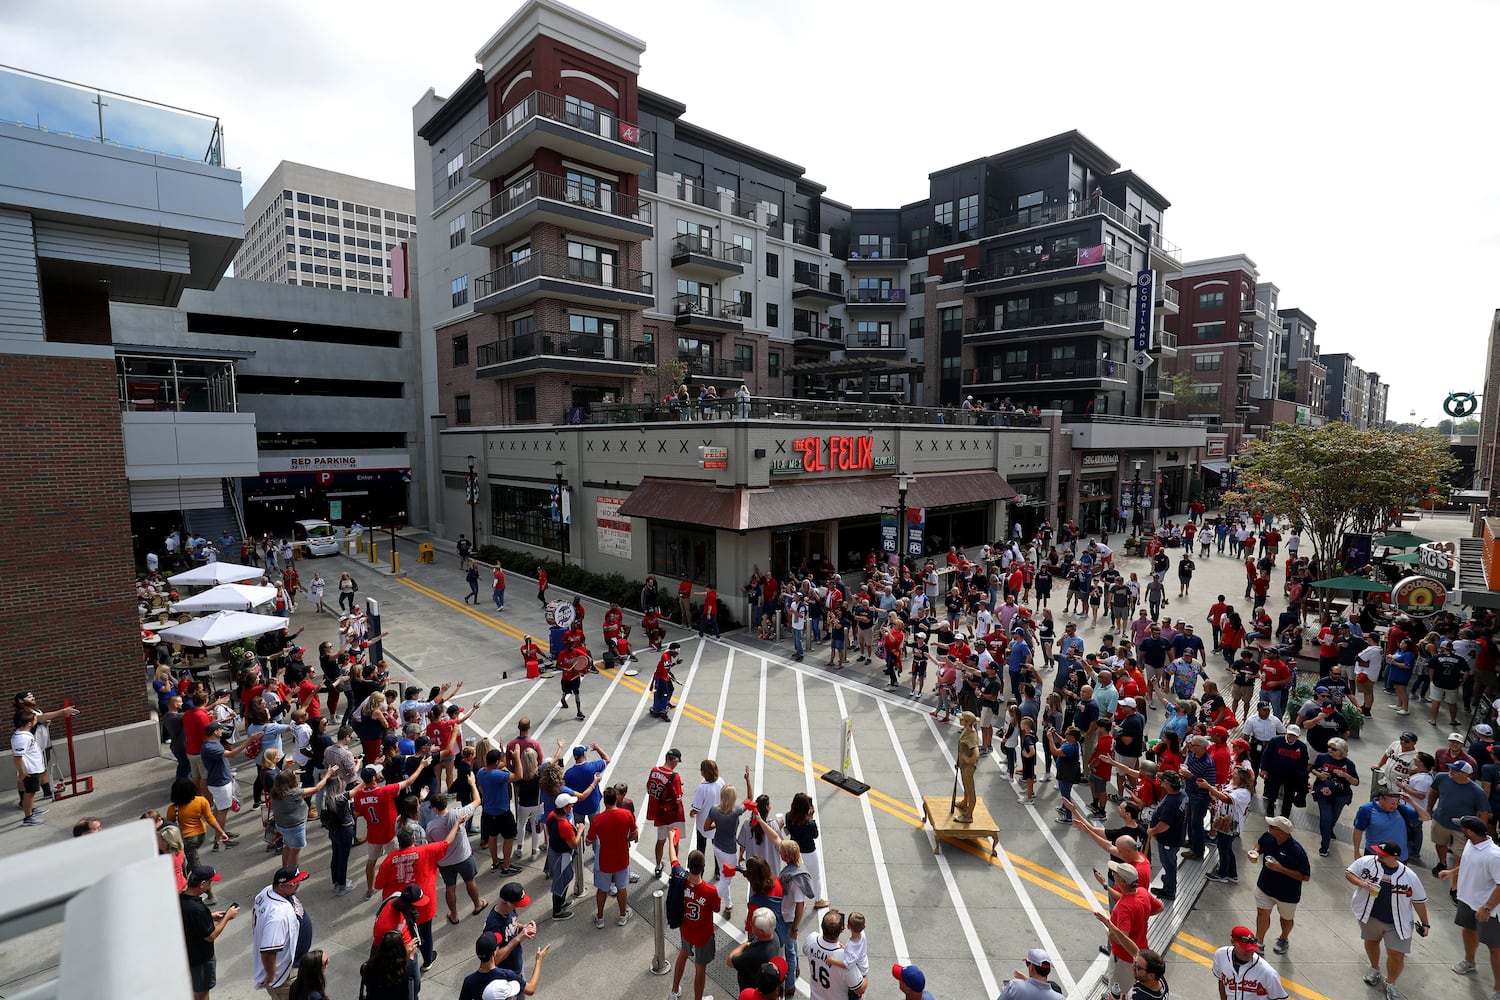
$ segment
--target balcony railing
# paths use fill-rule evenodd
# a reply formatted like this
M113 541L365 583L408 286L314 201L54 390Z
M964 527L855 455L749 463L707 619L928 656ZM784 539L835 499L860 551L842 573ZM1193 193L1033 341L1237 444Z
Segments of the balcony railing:
M907 289L899 287L850 287L845 290L845 301L849 304L904 304L906 300Z
M1088 358L1052 360L1024 364L996 365L978 370L979 378L977 384L1027 382L1069 379L1099 379L1103 378L1124 380L1131 369L1127 362Z
M1255 344L1258 342L1256 332L1253 326L1247 326L1243 325L1239 328L1238 335L1238 342L1242 344Z
M179 412L238 412L234 362L226 360L129 355L120 355L116 357L119 404L122 412L174 411Z
M1055 204L1034 206L989 222L984 226L984 236L990 237L1091 215L1102 214L1129 231L1138 234L1140 225L1118 206L1101 197L1096 197L1070 204Z
M866 244L862 245L851 243L848 249L847 259L851 261L901 260L907 260L907 244L901 243L885 242L877 245Z
M1109 264L1125 270L1130 270L1130 254L1123 251L1107 248L1093 254L1075 248L1071 248L1018 261L999 263L968 269L965 273L965 282L971 284L986 281L1024 276L1028 274L1100 264Z
M878 333L854 331L847 334L844 339L844 347L849 350L905 350L907 346L907 335L903 333L884 332Z
M1156 347L1160 348L1176 350L1179 342L1177 334L1163 330L1155 332Z
M534 173L514 184L471 212L471 231L476 231L493 221L538 198L560 201L625 219L649 224L651 220L651 204L639 198L608 188L586 186L566 177L547 173Z
M614 336L566 331L534 331L495 342L479 345L476 351L477 368L481 368L537 357L562 357L647 364L654 361L654 345L649 342L631 342L623 333Z
M1050 326L1105 322L1120 326L1129 326L1129 312L1122 307L1108 303L1094 302L1035 308L1022 312L1001 313L997 316L981 316L968 321L966 333L990 333Z
M674 312L679 320L692 317L698 317L735 322L741 322L743 318L743 307L739 300L727 300L684 293L674 296Z
M816 249L820 246L820 233L816 229L799 222L793 224L793 241L798 244Z
M794 286L802 286L816 289L838 295L844 295L844 279L842 275L835 273L824 274L820 272L800 270L794 272L793 281Z
M742 246L702 236L689 234L678 234L673 241L673 257L690 254L711 257L717 260L740 265L748 265L753 259L750 251Z
M650 152L654 151L654 135L638 125L618 119L611 113L575 104L569 105L564 97L534 91L516 105L506 110L500 118L480 133L470 144L469 155L470 162L477 159L533 118L543 118L562 123L599 137Z
M1177 289L1164 282L1158 282L1156 286L1158 302L1163 302L1171 304L1175 306L1180 306L1180 294Z
M842 422L869 425L873 423L982 425L1022 430L1042 427L1048 422L1048 415L1022 411L970 412L944 408L928 408L887 403L844 402L790 398L754 397L746 404L729 397L721 397L705 410L695 397L687 408L670 407L659 402L638 405L629 403L592 403L581 413L582 424L597 424L697 420L707 415L715 419L739 419L768 420L780 423L791 421ZM711 364L695 358L689 366L712 367L714 377L738 378L730 363ZM558 423L576 422L572 411L560 415Z
M1163 237L1159 231L1159 227L1153 227L1151 239L1152 245L1163 254L1180 263L1182 255L1181 248L1173 242Z
M553 253L535 253L476 278L474 282L474 295L477 300L507 288L540 278L560 279L628 292L651 294L653 289L651 272L625 268L598 261L581 259Z
M751 368L745 363L731 359L717 359L679 355L678 360L686 366L688 375L703 377L728 378L740 378L751 374Z

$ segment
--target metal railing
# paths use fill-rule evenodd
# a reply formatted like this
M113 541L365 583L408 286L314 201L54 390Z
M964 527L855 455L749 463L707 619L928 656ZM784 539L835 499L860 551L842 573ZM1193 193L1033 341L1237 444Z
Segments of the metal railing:
M845 291L845 300L847 304L904 304L907 296L907 289L900 287L848 287Z
M1173 242L1160 235L1159 226L1152 228L1151 242L1153 246L1165 255L1180 263L1182 256L1181 248Z
M1098 423L1135 426L1198 427L1206 426L1208 421L1200 419L1180 420L1093 413L1074 413L1064 415L1063 425L1074 423Z
M1238 342L1242 344L1254 344L1258 343L1257 334L1253 326L1241 326L1238 331Z
M471 212L471 232L477 231L491 222L528 203L541 198L559 201L621 218L650 224L651 218L651 204L637 197L619 192L611 188L584 185L567 177L548 173L533 173L509 186L490 200Z
M801 286L826 291L833 294L842 295L845 287L843 275L835 273L824 274L814 271L799 270L794 272L793 279L794 291L796 286Z
M1050 326L1098 322L1105 322L1120 326L1129 326L1130 317L1128 310L1110 303L1094 302L1035 308L1019 312L977 317L966 321L966 333L990 333Z
M1105 247L1099 252L1093 254L1078 248L1069 248L1040 256L1007 263L997 263L965 270L965 282L971 284L986 281L1024 276L1029 274L1069 268L1108 264L1129 271L1131 266L1130 253Z
M879 244L865 244L851 243L848 248L847 260L854 261L907 260L907 244L884 241Z
M793 224L793 242L816 249L820 246L820 232L817 230L802 223L798 222Z
M1158 303L1169 303L1175 306L1180 306L1180 294L1177 289L1164 282L1158 282L1156 286L1157 290L1157 299Z
M689 181L685 179L676 181L674 195L676 200L705 207L708 207L706 192L701 182L695 180Z
M877 333L854 331L845 335L844 345L847 350L905 350L907 346L907 335L903 333L882 332Z
M234 362L226 360L130 355L121 355L116 357L118 398L121 412L237 412L237 395Z
M718 359L679 355L677 360L687 366L687 375L706 377L738 378L750 374L750 369L747 364L733 359Z
M715 419L738 419L863 423L982 425L1018 429L1038 428L1047 424L1050 414L1021 411L969 412L950 407L930 408L893 403L824 401L795 398L754 397L746 404L727 396L710 403L707 412ZM582 413L582 424L596 424L674 421L703 419L705 411L695 395L686 407L670 406L664 403L591 403ZM1181 421L1142 420L1142 424L1187 424ZM732 377L739 377L722 362L715 368ZM557 422L568 423L571 415L565 412Z
M680 322L689 321L694 317L703 317L712 319L739 322L743 321L743 307L740 301L715 298L686 293L674 296L674 313Z
M673 257L688 255L708 256L721 261L743 265L750 264L753 258L750 251L739 245L695 234L679 234L674 239L672 247Z
M991 384L1025 382L1062 379L1089 379L1098 378L1125 379L1131 369L1126 362L1091 358L1061 359L1013 365L994 365L988 370L989 378L983 378L986 369L977 370L980 377L974 384Z
M564 97L534 91L503 113L471 142L469 149L469 163L475 161L533 118L543 118L565 124L589 134L648 152L654 151L654 135L639 125L618 119L612 113L575 103L570 106Z
M1103 214L1117 224L1133 233L1139 234L1139 224L1121 208L1100 195L1070 204L1054 204L1034 206L988 222L984 228L984 236L989 237L1091 215Z
M483 368L535 357L562 357L647 364L654 361L654 344L647 342L633 342L624 334L609 335L549 330L516 335L502 340L479 345L476 351L476 368Z
M1240 311L1241 315L1248 315L1252 314L1258 317L1266 317L1266 308L1265 304L1257 299L1254 300L1247 300L1242 302Z
M1156 348L1164 348L1176 350L1179 342L1177 334L1163 330L1155 332L1156 344Z
M552 278L572 281L630 292L650 294L653 288L651 272L624 268L611 264L552 253L535 253L473 279L474 298L478 300L509 287L540 278Z

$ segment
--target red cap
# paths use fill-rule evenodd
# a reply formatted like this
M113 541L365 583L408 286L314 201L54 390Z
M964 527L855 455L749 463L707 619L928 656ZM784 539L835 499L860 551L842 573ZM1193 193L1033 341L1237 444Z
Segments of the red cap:
M1210 728L1209 733L1212 736L1227 737L1229 733L1228 729L1222 726L1214 726Z
M1252 931L1244 926L1235 926L1230 933L1231 941L1250 951L1261 952L1262 947Z

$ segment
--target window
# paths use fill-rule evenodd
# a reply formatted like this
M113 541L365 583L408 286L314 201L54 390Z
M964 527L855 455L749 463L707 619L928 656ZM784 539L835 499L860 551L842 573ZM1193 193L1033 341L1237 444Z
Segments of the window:
M613 203L614 185L610 181L569 169L566 175L565 197L568 202L582 205L592 208L610 210Z
M940 281L944 283L956 282L963 280L964 258L957 258L944 262Z
M767 373L769 378L779 378L781 373L780 368L781 356L780 352L772 351L767 354Z
M978 227L978 194L962 197L959 202L958 228L962 236L971 235Z
M283 199L287 201L292 201L292 191L285 189L283 191Z
M934 222L939 225L944 226L951 226L953 221L953 201L948 201L939 203L934 206Z
M568 95L565 99L565 118L568 124L592 132L598 132L597 125L598 107L594 104Z
M716 532L683 527L657 522L650 527L651 551L650 571L671 579L687 579L694 583L706 585L717 579L716 564Z
M951 307L939 310L938 316L940 327L940 332L944 334L959 333L962 329L962 307Z
M1223 322L1195 324L1196 336L1199 341L1210 341L1217 340L1223 335L1225 324Z
M1220 385L1216 384L1203 384L1201 383L1196 386L1196 391L1202 398L1203 404L1211 404L1216 407L1218 403L1220 392Z
M449 222L449 241L450 249L460 246L466 241L466 227L467 213L461 212Z
M854 342L856 346L868 348L892 346L891 335L891 326L888 322L868 321L860 321L856 325Z
M467 275L451 280L451 305L455 308L468 303L468 282Z
M466 366L469 360L469 339L465 333L454 337L452 341L452 364L455 368Z
M463 179L464 155L461 151L460 153L448 161L446 165L446 172L447 190L454 190Z
M297 202L305 204L310 204L310 195L304 192L298 192L296 195Z
M1198 295L1198 309L1214 309L1224 307L1225 295L1224 291L1217 291L1215 292L1200 292Z
M736 372L742 376L753 375L755 367L755 349L753 345L736 344L734 348L734 360Z
M753 319L753 292L740 290L736 292L737 300L739 304L741 316Z
M909 320L909 328L908 335L910 339L922 339L925 335L925 317L914 317Z
M774 303L766 303L766 326L769 328L775 328L779 327L779 306Z
M614 270L617 258L617 252L611 249L575 241L569 241L567 245L569 277L600 284L606 286L613 286L615 282Z
M1199 371L1219 371L1222 366L1222 353L1215 352L1211 353L1199 353L1194 356L1194 370Z
M961 355L951 355L942 357L941 364L941 379L946 380L960 380L962 372L962 360Z
M767 252L766 256L765 269L768 277L779 277L779 255Z
M833 317L828 317L829 332L830 340L843 341L843 320L838 317Z
M734 260L742 264L750 264L753 260L754 241L752 236L736 234L731 237L736 250Z
M815 337L819 335L818 314L813 311L797 308L793 309L793 330L798 333L806 334Z
M1016 204L1017 210L1024 210L1028 208L1034 207L1042 204L1044 200L1044 191L1035 191L1018 197Z
M910 275L909 290L909 294L913 296L923 294L925 290L926 276L925 272L918 272Z
M469 394L455 395L455 425L467 425L472 422L471 403L471 398Z
M516 387L514 391L514 402L515 420L520 421L534 421L536 417L536 387Z
M498 484L491 484L492 534L541 548L555 550L559 548L560 539L551 501L551 488L524 487Z
M910 231L909 236L909 249L912 256L919 256L927 252L930 247L932 226L924 226Z

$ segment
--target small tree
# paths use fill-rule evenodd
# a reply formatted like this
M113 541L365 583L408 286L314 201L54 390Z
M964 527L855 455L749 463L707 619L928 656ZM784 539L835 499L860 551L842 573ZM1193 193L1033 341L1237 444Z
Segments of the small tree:
M1281 400L1295 401L1298 389L1297 375L1293 372L1281 372L1278 377L1277 384L1277 395Z
M668 391L674 391L681 385L685 383L688 372L688 363L674 356L663 357L659 356L654 363L643 368L640 377L648 384L654 385L654 393L652 400L659 403L665 396ZM663 345L659 343L656 346L659 352Z
M1278 423L1268 439L1251 441L1240 463L1236 487L1225 496L1224 505L1271 511L1290 518L1309 537L1326 579L1340 572L1336 557L1345 533L1376 533L1384 526L1389 511L1402 508L1431 491L1443 489L1457 465L1441 437L1430 432L1402 432L1380 429L1363 430L1339 421L1318 428Z
M1205 402L1207 398L1202 389L1202 384L1185 371L1178 371L1161 375L1159 383L1162 389L1173 394L1173 405L1188 410Z

